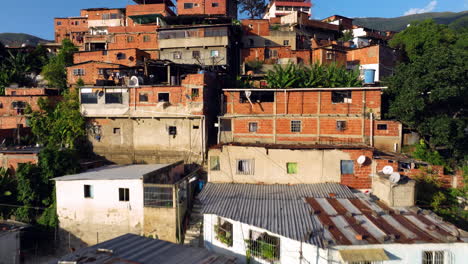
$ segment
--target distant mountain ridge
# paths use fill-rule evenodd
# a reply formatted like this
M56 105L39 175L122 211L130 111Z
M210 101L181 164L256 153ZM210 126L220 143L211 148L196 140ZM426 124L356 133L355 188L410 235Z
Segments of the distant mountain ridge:
M0 42L1 42L6 46L15 47L19 47L25 44L32 46L35 46L41 43L47 43L52 42L29 34L21 33L0 33Z
M468 26L468 11L458 12L459 13L451 12L437 12L417 14L413 15L390 18L369 17L365 18L354 18L354 24L373 29L385 31L401 31L405 29L408 25L415 21L419 21L429 19L434 19L437 23L442 24L448 25L452 28L457 30Z

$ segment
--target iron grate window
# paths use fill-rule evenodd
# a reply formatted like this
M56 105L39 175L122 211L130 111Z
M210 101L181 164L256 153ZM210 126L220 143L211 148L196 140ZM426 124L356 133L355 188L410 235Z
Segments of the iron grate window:
M122 93L106 93L105 96L105 103L108 104L122 104Z
M250 122L249 125L249 132L252 133L256 133L258 129L258 123L256 122Z
M218 217L218 223L219 224L215 225L214 230L216 235L216 239L224 244L229 247L232 247L233 243L233 227L232 223Z
M423 259L422 264L444 264L444 251L424 251L423 254Z
M119 188L119 201L121 201L128 202L130 199L129 189L127 188Z
M280 239L281 238L269 235L266 233L262 233L251 230L250 232L249 239L245 242L247 242L247 248L249 252L252 256L266 260L272 262L280 260Z
M291 121L291 132L301 132L302 128L302 122L300 121Z
M168 208L172 208L173 206L173 188L171 187L153 187L145 186L144 189L144 206L147 207L152 207L159 208L157 207Z

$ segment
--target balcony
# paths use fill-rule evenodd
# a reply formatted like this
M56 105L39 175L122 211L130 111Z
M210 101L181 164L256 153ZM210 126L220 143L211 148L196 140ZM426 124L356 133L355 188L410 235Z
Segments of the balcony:
M221 28L206 28L184 29L164 30L159 32L158 36L160 49L169 48L180 48L199 47L222 46L229 46L228 28L226 26Z

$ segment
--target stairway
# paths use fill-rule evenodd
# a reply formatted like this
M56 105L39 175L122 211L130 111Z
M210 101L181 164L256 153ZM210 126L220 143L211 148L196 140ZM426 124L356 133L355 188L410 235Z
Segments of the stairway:
M186 231L184 241L184 245L195 247L204 248L203 229L203 216L201 213L202 206L197 198L195 199L190 218L188 229Z

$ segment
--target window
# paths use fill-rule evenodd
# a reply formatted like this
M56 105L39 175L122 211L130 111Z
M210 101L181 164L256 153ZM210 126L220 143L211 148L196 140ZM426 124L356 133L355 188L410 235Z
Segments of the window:
M241 160L237 160L237 174L244 175L253 175L254 173L254 161L253 159L247 160L249 159L245 159Z
M278 58L278 50L265 49L265 57L266 59L273 58Z
M254 103L269 102L274 102L275 100L275 96L274 92L262 92L252 91L250 96L250 100ZM249 103L249 101L246 96L245 92L241 92L240 95L240 103Z
M284 40L283 43L284 46L289 46L289 40Z
M81 104L97 104L98 102L98 97L96 93L81 93Z
M217 50L211 50L210 54L212 58L213 57L219 57L219 51Z
M145 185L144 190L144 206L147 207L155 207L172 208L173 206L173 191L172 187L146 187Z
M158 93L158 102L169 102L169 93Z
M352 160L341 160L340 163L341 170L341 174L354 174L354 161Z
M265 232L263 233L251 230L249 235L249 239L247 245L248 249L252 256L263 259L273 262L280 260L280 239L281 238L269 235Z
M210 159L210 170L213 171L219 171L220 169L220 163L219 156L211 156Z
M347 122L345 121L337 121L336 124L336 130L338 131L342 131L346 130L347 126Z
M174 138L177 134L177 127L175 126L169 126L168 129L168 134L174 136Z
M117 135L121 135L120 134L121 129L119 128L113 128L113 134Z
M215 2L213 2L212 5L212 7L219 7L219 3Z
M104 56L108 55L108 51L107 50L103 50L102 53L103 57Z
M192 51L192 58L198 59L199 57L200 59L200 51Z
M256 133L258 129L258 123L256 122L251 122L247 125L249 125L249 132L252 133Z
M300 121L291 121L291 132L301 132L302 126L302 122Z
M331 94L332 99L332 103L352 103L352 92L350 91L332 91L332 96Z
M230 248L233 244L233 225L229 222L225 220L218 217L218 223L219 224L215 225L214 230L216 235L216 239L224 244Z
M199 90L201 89L196 88L192 88L191 91L191 95L192 99L194 98L198 98L199 96Z
M119 188L119 201L129 202L128 201L130 200L129 193L129 189L127 188Z
M143 42L150 42L151 40L151 36L147 35L144 35L143 38Z
M139 96L139 102L148 102L148 94L146 93L140 93Z
M134 37L132 36L128 36L127 39L128 44L129 43L134 42Z
M377 124L377 130L387 130L387 124Z
M81 22L77 21L76 20L75 25L79 25L80 23Z
M184 3L184 9L192 9L194 5L192 4L194 3Z
M444 252L442 251L424 251L423 253L422 260L422 264L444 264Z
M326 59L329 60L334 60L334 53L332 52L327 52L326 55Z
M117 14L113 13L115 14L110 14L110 19L118 19L118 14Z
M102 17L103 20L107 20L110 19L110 14L103 14Z
M173 59L182 59L182 53L180 52L173 52Z
M59 21L58 20L57 25L62 25L62 23L63 22Z
M106 92L105 97L105 103L108 104L122 104L122 93L112 93Z
M297 166L298 164L294 162L290 162L286 164L287 168L287 173L290 174L297 174L298 170Z
M84 76L85 74L85 70L83 69L73 69L73 75L76 76Z
M118 53L116 54L117 60L122 60L126 59L126 54L122 53Z
M93 189L91 185L84 185L84 198L93 198Z

